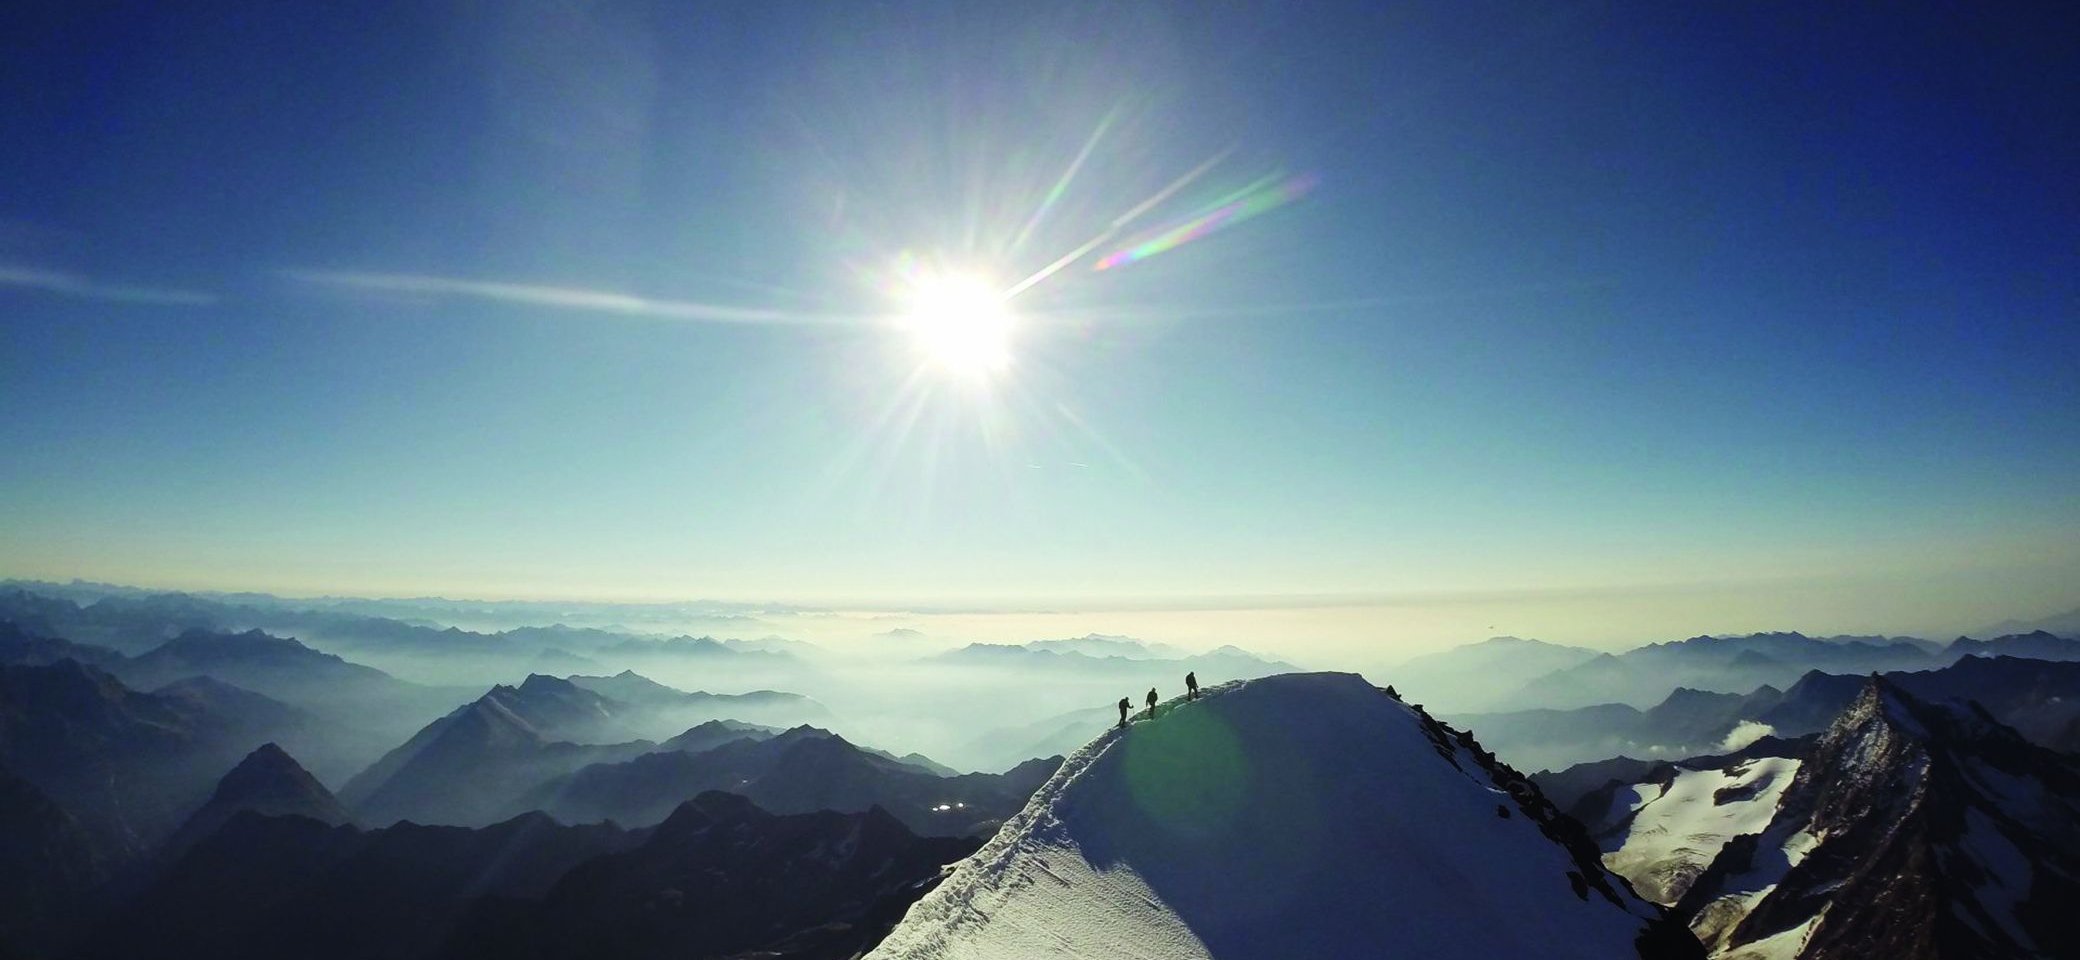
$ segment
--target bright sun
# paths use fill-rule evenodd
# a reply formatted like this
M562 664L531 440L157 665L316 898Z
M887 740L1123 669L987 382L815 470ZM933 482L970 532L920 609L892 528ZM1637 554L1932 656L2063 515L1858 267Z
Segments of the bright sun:
M910 283L899 323L928 361L944 372L965 377L985 377L1003 371L1010 363L1010 337L1015 320L1004 295L976 275L944 272L917 278Z

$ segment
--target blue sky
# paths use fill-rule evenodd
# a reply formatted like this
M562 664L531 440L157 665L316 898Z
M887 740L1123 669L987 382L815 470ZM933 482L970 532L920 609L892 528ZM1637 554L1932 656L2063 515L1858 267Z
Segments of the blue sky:
M1692 610L1697 631L1771 626L1882 629L2042 615L2073 604L2080 573L2080 322L2080 86L2069 12L1959 9L1813 10L1800 5L1031 5L549 3L183 7L33 3L6 12L0 143L0 574L302 592L749 599L1064 608L1451 597L1476 635L1492 620L1477 598L1582 591L1604 600L1519 630L1648 638ZM1183 178L1184 184L1091 252L1018 295L1011 368L981 382L922 369L889 288L901 255L1007 282L1031 275ZM1314 178L1305 196L1150 258L1099 272L1097 258L1264 176ZM1340 620L1338 637L1394 634L1394 611Z

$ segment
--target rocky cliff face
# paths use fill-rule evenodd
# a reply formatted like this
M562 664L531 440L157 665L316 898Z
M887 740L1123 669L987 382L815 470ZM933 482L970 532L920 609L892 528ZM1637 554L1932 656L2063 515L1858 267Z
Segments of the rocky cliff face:
M2080 764L2030 743L1974 706L1934 705L1916 699L1885 680L1872 678L1826 733L1795 777L1766 828L1728 843L1676 906L1715 955L1730 957L1793 957L1809 960L1862 958L2043 957L2080 955L2080 928L2065 914L2080 895Z

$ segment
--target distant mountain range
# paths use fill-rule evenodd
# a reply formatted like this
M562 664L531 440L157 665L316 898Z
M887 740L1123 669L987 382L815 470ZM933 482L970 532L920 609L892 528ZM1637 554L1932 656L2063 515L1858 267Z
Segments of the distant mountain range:
M1578 666L1600 656L1595 650L1511 637L1498 637L1409 660L1391 671L1394 686L1436 709L1447 711L1482 711L1518 703L1510 699L1520 687L1542 676Z
M576 685L629 706L625 723L643 736L664 736L708 720L721 719L783 726L827 720L832 714L823 704L799 694L763 689L739 694L720 694L685 691L657 682L631 669L611 676L572 675L568 679Z
M537 813L478 829L400 825L376 831L329 825L307 818L238 814L180 859L93 936L76 955L82 960L139 956L335 960L372 957L466 958L721 957L751 954L771 958L843 956L875 938L937 877L942 864L973 850L975 840L918 838L881 811L778 816L719 792L690 799L656 828L632 831L611 825L563 826Z
M1160 655L1157 650L1175 650L1167 647L1152 647L1124 638L1089 637L1070 640L1009 644L973 643L931 658L941 664L994 667L1072 674L1098 674L1107 679L1130 683L1143 676L1166 681L1174 689L1180 686L1185 672L1204 672L1201 684L1294 671L1293 664L1267 658L1231 645L1198 654Z
M1730 636L1705 636L1645 646L1615 654L1502 637L1413 660L1385 676L1410 695L1448 713L1486 712L1502 709L1564 709L1615 703L1645 709L1682 687L1713 692L1742 693L1767 685L1783 689L1811 671L1850 675L1941 668L1964 656L2018 656L2052 660L2080 660L2080 639L2041 632L1998 636L1988 641L1962 637L1946 644L1914 638L1844 636L1817 638L1788 632Z
M2042 632L2070 638L2080 638L2080 607L2072 610L2035 620L2008 620L1973 631L1970 636L1995 637Z
M272 738L287 708L260 698L210 698L134 691L108 673L69 659L51 664L0 666L0 766L32 785L79 821L102 851L117 857L138 856L155 847L207 796L217 777L260 743Z
M501 685L432 723L347 782L339 796L373 825L402 821L484 826L512 815L511 801L536 785L591 763L624 759L656 749L655 743L637 739L618 715L623 705L564 680L534 675L517 687Z
M628 825L654 824L682 798L709 790L725 789L746 796L766 809L785 814L823 809L851 812L881 807L914 831L926 835L983 835L1024 804L1026 799L1057 767L1061 758L1029 761L1003 774L946 775L858 747L833 733L809 727L800 727L775 735L748 733L698 752L671 750L652 752L623 761L594 764L552 780L518 798L519 808L544 810L569 823L608 820Z
M1118 635L1105 635L1092 633L1080 637L1029 642L1022 645L1029 650L1063 653L1075 653L1096 657L1119 657L1129 659L1153 659L1176 660L1190 656L1189 652L1172 645L1145 641Z
M308 647L297 641L254 631L233 634L191 627L132 657L113 649L49 636L14 621L0 621L0 663L43 664L65 658L96 666L136 690L157 690L190 699L215 699L220 707L254 716L269 709L289 711L267 724L267 739L278 739L308 758L323 777L344 778L460 699L461 691L404 682L383 672ZM275 705L269 708L254 699L257 695Z
M975 768L1001 767L1022 758L1070 754L1116 724L1117 715L1113 706L1082 707L1036 721L1011 725L987 730L958 746L948 755L948 759Z
M1453 716L1453 721L1479 731L1485 742L1520 765L1552 769L1618 755L1652 759L1672 759L1736 750L1740 740L1771 734L1790 738L1823 730L1854 699L1863 682L1858 676L1810 672L1783 691L1767 685L1741 695L1681 688L1645 712L1617 703L1567 710L1535 710ZM2049 661L2009 656L1971 655L1940 669L1892 672L1883 675L1914 695L1933 701L1975 702L2037 744L2061 751L2080 752L2080 660ZM1992 644L2009 650L2018 645Z
M0 586L0 621L13 621L32 635L64 638L133 655L144 654L181 635L193 632L238 634L257 629L303 641L406 676L443 684L490 676L511 676L516 664L567 671L589 669L607 662L652 670L723 663L749 671L781 676L809 669L793 655L813 649L810 645L771 637L748 641L679 635L670 637L560 624L520 626L489 633L371 614L365 611L394 609L383 604L308 601L297 603L259 595L204 596L137 591L101 592L13 582Z

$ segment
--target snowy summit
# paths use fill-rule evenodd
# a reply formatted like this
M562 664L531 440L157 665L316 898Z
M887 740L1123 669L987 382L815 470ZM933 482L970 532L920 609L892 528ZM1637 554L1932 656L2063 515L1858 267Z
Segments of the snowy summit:
M1127 960L1390 956L1404 959L1702 957L1694 938L1604 870L1586 836L1519 775L1458 734L1354 674L1287 674L1225 685L1192 702L1173 700L1124 729L1107 732L1073 756L998 835L916 905L872 955L876 960L934 960L1080 957Z

